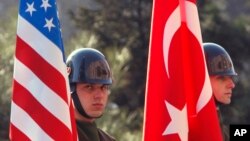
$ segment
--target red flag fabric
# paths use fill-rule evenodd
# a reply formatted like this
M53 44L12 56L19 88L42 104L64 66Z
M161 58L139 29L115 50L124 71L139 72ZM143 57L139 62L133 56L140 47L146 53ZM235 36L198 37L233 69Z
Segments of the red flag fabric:
M35 0L19 0L20 4L18 16L16 46L13 81L13 91L11 107L10 132L10 140L15 141L15 140L22 141L30 140L43 141L55 140L60 141L64 140L73 141L77 140L77 136L73 112L73 108L69 90L69 86L66 68L63 45L60 28L57 9L55 0L43 0L39 1Z
M214 101L212 95L212 91L203 53L202 42L198 13L195 1L187 0L154 0L153 7L152 19L151 36L149 53L148 68L146 92L144 122L143 137L143 141L221 141L222 137Z

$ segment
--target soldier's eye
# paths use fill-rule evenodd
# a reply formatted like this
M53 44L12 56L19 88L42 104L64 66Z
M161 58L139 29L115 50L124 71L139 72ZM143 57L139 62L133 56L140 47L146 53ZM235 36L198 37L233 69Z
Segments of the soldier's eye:
M86 85L85 88L89 90L92 90L93 88L93 86L89 84L90 85Z

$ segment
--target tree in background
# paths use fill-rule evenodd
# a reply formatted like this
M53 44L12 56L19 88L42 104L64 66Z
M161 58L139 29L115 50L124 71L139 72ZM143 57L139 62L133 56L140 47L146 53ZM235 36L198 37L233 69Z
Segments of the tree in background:
M148 0L144 1L140 0L134 0L116 1L109 0L100 2L100 8L92 10L93 9L80 8L78 12L71 12L70 14L72 18L76 24L76 27L82 30L91 36L94 35L96 39L96 43L91 46L103 50L107 49L113 52L122 52L126 50L125 56L130 56L122 65L118 71L126 72L125 76L121 79L125 83L119 84L122 88L117 88L113 91L114 95L113 99L119 106L123 106L127 107L131 111L133 111L139 107L143 107L144 103L144 95L147 60L149 37L150 26L151 12L151 6L152 2ZM113 61L112 55L113 54L109 54L109 59ZM120 64L114 62L113 67ZM119 72L118 74L114 74L115 78L119 76ZM119 79L116 81L120 82Z
M0 27L0 83L1 81L0 90L0 118L1 116L0 125L0 141L2 137L7 138L8 136L8 132L10 113L10 103L12 88L13 65L14 61L13 55L15 47L15 39L16 31L15 33L16 27L16 17L12 16L15 15L12 13L16 13L16 10L12 9L10 9L7 18L0 19L1 26Z
M250 70L250 66L249 65L250 59L248 54L250 53L250 48L248 47L250 44L250 27L249 29L250 22L249 17L250 11L241 12L237 11L237 7L239 7L243 10L250 6L248 1L237 1L237 3L225 1L212 1L200 0L199 7L202 33L204 43L209 41L218 43L224 47L228 50L230 54L235 65L236 70L239 74L234 94L232 98L232 103L228 106L222 107L222 115L224 115L224 119L227 124L250 124L249 120L250 114L249 110L250 106L249 99L250 99L249 90L250 86L249 82L250 76L248 75Z
M74 47L85 46L92 47L100 49L107 56L112 68L115 83L112 87L112 91L111 98L114 103L118 105L120 112L119 111L120 116L115 116L110 120L105 120L106 126L110 122L114 126L119 126L116 128L108 128L122 140L128 140L127 136L140 135L142 126L144 99L144 93L145 87L148 49L152 1L146 0L147 1L137 0L115 1L108 0L99 2L100 5L99 9L91 9L81 8L70 12L71 17L75 23L76 27L83 31L76 41L71 40L71 42L75 43ZM121 139L121 134L125 132L125 137ZM116 129L117 129L123 129L119 134ZM77 42L79 38L81 42ZM135 138L131 139L135 141ZM138 140L140 140L140 136Z

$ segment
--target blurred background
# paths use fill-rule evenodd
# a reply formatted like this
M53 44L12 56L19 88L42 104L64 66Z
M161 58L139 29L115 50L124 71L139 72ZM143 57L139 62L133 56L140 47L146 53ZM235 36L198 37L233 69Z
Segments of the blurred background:
M142 137L142 132L145 92L147 62L151 20L152 0L107 0L103 1L99 0L57 0L66 56L74 49L84 47L92 47L101 50L107 57L111 65L115 79L115 83L112 87L112 92L110 102L105 115L100 119L97 122L101 128L107 131L120 141L141 141ZM221 45L228 51L231 56L239 76L233 97L232 103L228 106L221 107L224 120L226 124L250 124L250 83L250 56L250 0L198 0L197 2L203 39L204 42L215 42ZM13 63L13 56L15 49L16 28L17 22L18 4L17 0L0 1L0 98L0 140L8 140L8 130L10 114L10 104L12 88Z

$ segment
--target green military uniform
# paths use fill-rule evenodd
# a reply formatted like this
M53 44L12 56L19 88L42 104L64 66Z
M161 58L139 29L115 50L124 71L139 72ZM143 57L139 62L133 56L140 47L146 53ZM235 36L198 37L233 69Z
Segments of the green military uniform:
M223 141L230 141L229 128L228 126L223 123L223 118L220 112L219 107L217 107L217 113L220 121L220 125L223 136Z
M78 121L76 121L77 127L77 129L79 141L115 141L115 139L100 129L98 128L97 127L95 123L90 123Z

